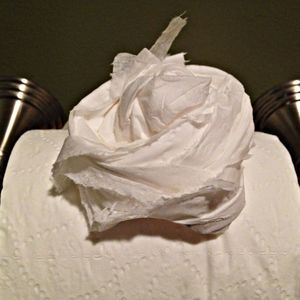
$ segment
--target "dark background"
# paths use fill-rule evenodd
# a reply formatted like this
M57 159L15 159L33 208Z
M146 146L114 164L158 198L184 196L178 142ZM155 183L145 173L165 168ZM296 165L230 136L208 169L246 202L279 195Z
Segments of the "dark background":
M42 1L30 0L24 1L0 0L0 75L12 75L23 76L35 81L58 97L67 113L85 95L109 78L111 70L111 63L115 55L120 52L128 52L136 54L144 47L150 47L169 22L171 18L186 11L188 23L174 43L170 53L187 52L186 58L195 64L205 64L221 68L231 73L241 81L253 100L266 90L275 84L300 77L300 62L299 58L300 42L300 1L270 1L254 0L250 1L198 0L193 1L165 0L140 1L88 0L55 0Z

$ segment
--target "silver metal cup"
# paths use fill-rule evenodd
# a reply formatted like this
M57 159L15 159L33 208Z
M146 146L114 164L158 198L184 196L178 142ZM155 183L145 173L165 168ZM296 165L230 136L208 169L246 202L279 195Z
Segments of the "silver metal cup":
M253 105L253 113L256 130L276 135L290 152L298 178L298 182L300 183L300 80L293 80L274 87L266 92L255 101Z
M0 190L1 192L3 178L10 153L14 145L20 136L26 131L34 129L61 129L66 121L66 117L60 103L48 92L33 82L25 78L7 77L0 77Z

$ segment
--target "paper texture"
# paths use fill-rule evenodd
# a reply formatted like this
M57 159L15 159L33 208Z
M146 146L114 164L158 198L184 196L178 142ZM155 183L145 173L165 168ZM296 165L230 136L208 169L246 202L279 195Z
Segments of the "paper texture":
M85 217L81 210L77 191L73 188L62 194L52 193L51 166L55 160L67 134L63 130L31 131L22 136L13 150L4 181L0 210L0 300L39 300L43 299L60 300L74 299L103 300L127 299L132 300L168 300L199 299L203 300L280 299L300 299L300 239L300 192L295 171L289 154L276 137L261 133L254 133L255 145L251 151L251 156L244 164L245 190L247 205L225 233L215 238L202 236L181 225L159 220L140 219L122 223L107 231L94 234L99 237L93 242L87 238L89 234Z
M254 130L250 100L239 81L230 75L218 69L202 66L186 66L183 53L165 57L171 43L186 22L179 17L171 21L169 26L150 50L144 49L137 55L123 53L117 55L114 61L112 79L102 85L81 101L71 112L69 118L69 134L53 169L53 175L57 187L61 192L70 184L78 188L82 205L86 211L91 231L103 231L125 220L150 217L164 219L191 226L195 230L205 233L215 233L225 229L239 214L245 203L242 167L242 163L247 157L252 144Z

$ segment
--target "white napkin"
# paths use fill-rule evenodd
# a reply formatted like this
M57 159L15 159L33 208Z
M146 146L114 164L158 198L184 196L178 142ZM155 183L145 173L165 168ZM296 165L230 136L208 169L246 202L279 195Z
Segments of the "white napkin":
M69 118L69 134L53 168L54 181L59 191L65 190L70 184L79 190L82 204L86 210L90 231L103 231L125 220L137 218L161 218L187 225L202 233L215 233L224 230L240 213L245 203L242 162L247 158L252 142L254 130L250 100L240 82L230 75L218 69L203 66L185 65L184 53L167 56L170 45L186 22L182 17L175 17L168 27L150 50L144 49L137 55L124 53L118 54L114 60L112 79L103 84L80 102L71 112Z

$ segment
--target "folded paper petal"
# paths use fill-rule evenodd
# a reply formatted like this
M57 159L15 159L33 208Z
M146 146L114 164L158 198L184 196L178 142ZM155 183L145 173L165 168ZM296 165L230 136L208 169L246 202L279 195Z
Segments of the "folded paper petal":
M183 53L166 57L171 42L186 22L179 18L172 21L169 27L151 50L143 49L138 55L120 54L114 59L112 79L101 86L81 101L72 111L69 118L69 134L53 169L53 174L57 188L62 191L70 184L76 185L80 193L81 201L86 211L91 231L103 231L125 220L146 217L167 219L182 224L189 225L194 229L203 233L215 233L225 229L239 214L245 203L242 162L249 156L254 132L250 100L240 82L232 76L218 69L203 66L185 65Z

